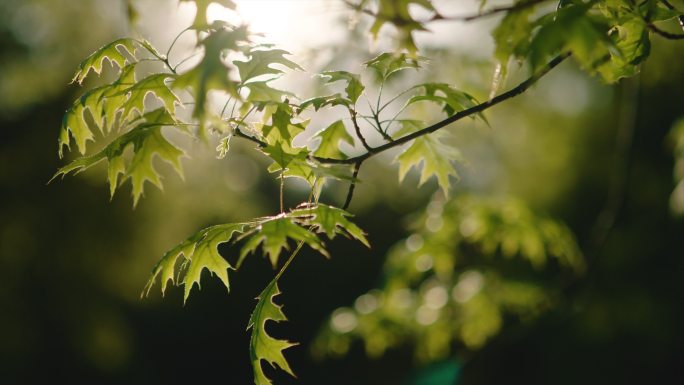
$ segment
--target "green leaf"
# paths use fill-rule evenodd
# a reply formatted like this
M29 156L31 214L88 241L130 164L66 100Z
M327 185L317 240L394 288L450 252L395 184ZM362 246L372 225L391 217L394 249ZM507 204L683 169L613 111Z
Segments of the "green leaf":
M241 80L243 84L254 78L264 75L271 74L280 74L284 71L274 68L270 67L275 64L279 64L291 69L303 70L299 65L283 56L291 53L281 49L264 50L260 49L250 49L246 55L249 61L233 61L239 72Z
M279 141L262 149L262 151L272 159L282 168L286 168L296 159L304 159L307 157L308 153L304 148L293 148L286 144L285 142Z
M235 10L236 6L232 0L179 0L182 2L194 2L197 8L195 18L192 25L194 29L200 30L204 30L208 25L207 19L206 17L207 13L207 9L211 3L215 3L220 5L226 8Z
M175 75L162 73L158 73L149 76L136 83L132 86L119 93L128 95L126 102L122 106L122 118L125 119L137 111L140 116L145 112L145 99L148 94L151 94L161 101L164 107L171 115L175 115L176 109L176 104L180 105L181 102L177 95L172 91L166 81L169 79L175 79Z
M282 306L275 304L273 300L275 296L281 294L277 284L277 276L262 292L257 298L258 301L254 311L250 317L247 329L252 329L250 341L250 353L254 374L254 381L256 385L268 385L272 384L271 380L264 373L261 361L263 360L267 362L274 368L278 367L282 370L293 376L294 374L283 354L284 350L298 344L274 338L267 333L265 327L266 321L270 320L275 322L286 321L287 319L282 310Z
M143 193L145 181L149 181L162 189L161 177L154 167L153 162L155 155L173 166L177 173L182 176L182 169L180 159L186 154L169 142L161 133L162 126L176 124L175 120L162 108L145 114L139 122L128 132L118 137L98 153L91 156L79 158L59 169L53 178L73 172L78 173L94 165L103 160L107 160L109 164L108 175L110 186L110 192L112 197L117 187L119 175L124 174L122 182L130 178L133 186L134 207ZM124 152L128 146L133 146L133 157L127 166L125 165Z
M200 45L204 47L205 54L202 60L193 68L177 77L173 84L173 88L189 89L195 100L195 106L193 112L193 117L199 120L201 127L204 127L206 116L211 113L207 110L207 93L212 90L224 91L233 97L240 99L238 92L238 83L229 79L230 69L222 62L225 51L238 51L240 43L248 42L246 26L233 29L223 29L213 32L201 41Z
M408 50L411 55L415 54L417 48L413 39L413 32L427 30L424 25L413 18L410 13L409 8L413 3L429 11L436 11L429 0L379 0L377 3L377 10L374 24L371 26L370 31L373 37L377 39L379 33L385 23L391 23L397 30L400 47Z
M160 276L162 294L164 294L169 280L177 286L184 285L184 302L186 302L195 283L200 287L201 272L206 269L212 274L216 274L229 291L230 289L227 270L233 267L218 253L218 246L223 243L230 242L236 234L242 234L248 224L243 223L235 223L212 226L199 231L166 253L154 267L150 278L143 291L143 295L148 295L158 276ZM180 280L180 273L185 270L184 278ZM179 259L182 266L177 267Z
M128 88L130 84L135 83L135 65L131 64L123 68L119 78L111 84L95 88L86 92L78 99L73 104L65 113L63 117L58 143L60 159L63 155L63 147L70 148L70 139L73 138L77 145L79 151L83 156L86 152L87 142L95 138L86 118L86 111L90 114L95 124L103 134L108 132L108 128L113 126L118 112L121 110L121 106L126 100L128 96L120 94L123 89Z
M317 235L302 227L296 224L293 219L282 214L261 223L253 232L246 235L245 237L249 236L241 250L238 266L240 266L245 257L250 253L254 253L261 244L264 255L268 256L273 266L276 266L282 250L290 250L289 239L297 242L301 241L325 256L329 257L323 243Z
M326 106L333 106L341 105L349 107L351 103L351 101L343 97L338 93L331 95L314 97L301 102L297 109L298 113L300 113L308 107L313 106L315 111L317 111L322 108Z
M406 106L422 101L427 101L436 103L442 105L443 110L447 116L451 116L458 112L475 106L479 103L474 97L467 93L456 89L445 83L425 83L412 87L419 92L406 101ZM483 114L479 113L471 117L474 119L479 118L487 124L487 121Z
M436 132L429 135L425 135L418 138L395 159L395 162L399 163L399 178L401 182L410 169L415 166L416 167L422 163L422 168L419 182L419 186L423 184L432 176L436 177L439 185L446 195L448 195L450 185L449 176L458 177L458 175L452 164L452 161L462 161L462 157L457 149L444 144L439 140L445 135L440 132ZM403 121L404 128L401 131L414 131L420 127L423 123L414 121Z
M615 27L612 36L618 52L611 52L611 57L609 61L598 67L598 71L604 81L608 83L615 83L621 78L636 75L639 70L638 65L646 59L650 53L650 46L649 31L644 21L638 17L634 17L629 20Z
M319 131L312 136L312 140L318 140L318 146L313 154L320 157L329 158L343 159L348 156L339 149L339 143L342 142L349 144L353 147L355 143L353 137L348 133L342 120L338 120L326 128Z
M309 226L318 232L324 232L329 239L333 239L337 234L341 234L347 237L351 237L359 241L370 248L370 245L363 230L346 218L354 216L342 209L322 204L317 204L309 207L299 208L292 211L289 215L297 220L304 226Z
M326 84L334 83L339 81L343 81L347 84L345 88L346 96L353 106L354 105L365 88L361 82L359 75L345 71L326 71L320 74L321 77L326 79Z
M246 98L247 101L256 103L261 102L281 102L285 96L295 96L291 93L273 88L268 85L269 80L267 81L255 81L244 84L243 87L249 89L249 94Z
M397 72L407 69L420 69L420 61L424 61L427 59L420 57L416 58L406 54L407 53L398 53L395 52L391 53L383 53L373 59L364 63L365 66L374 70L381 79L386 79L391 75Z
M133 58L137 48L135 39L127 38L120 38L98 49L81 63L78 70L74 76L71 82L76 82L81 84L91 70L97 74L101 74L102 68L105 60L117 65L120 69L124 68L129 59L124 52Z
M508 12L496 28L491 32L496 45L495 56L502 70L502 76L505 77L506 68L511 57L520 59L525 58L528 52L530 39L534 26L534 24L529 21L529 17L534 13L534 7L529 7Z
M551 17L545 17L540 21L541 27L531 42L529 49L529 59L533 71L537 70L562 51L570 51L581 66L588 70L592 70L609 56L610 50L614 50L613 45L608 36L608 28L605 21L588 13L592 3L577 5L572 5L562 8Z

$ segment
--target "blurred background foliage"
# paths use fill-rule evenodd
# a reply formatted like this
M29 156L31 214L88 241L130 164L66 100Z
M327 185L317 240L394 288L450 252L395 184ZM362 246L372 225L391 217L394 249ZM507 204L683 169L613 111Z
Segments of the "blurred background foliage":
M434 180L417 189L418 174L412 173L400 185L392 153L366 165L351 210L373 244L371 251L341 238L331 243L332 260L304 252L281 282L283 307L291 322L273 327L273 333L302 343L286 353L299 380L272 370L276 383L327 384L680 383L684 380L684 280L684 224L676 215L682 208L682 128L671 129L684 113L684 67L678 64L684 54L681 43L653 38L652 54L639 76L608 88L567 62L522 96L497 107L487 115L491 127L471 120L449 128L449 142L456 145L466 161L459 164L460 179L449 199L438 193ZM215 280L205 278L200 291L183 307L180 289L140 301L139 294L152 266L162 252L202 226L274 213L277 209L277 185L265 171L266 160L237 142L226 159L217 160L212 146L194 143L183 181L167 172L164 193L151 187L134 211L130 197L121 192L109 203L104 168L45 185L58 167L56 139L62 114L83 89L67 85L80 59L107 41L128 33L127 1L3 0L0 4L0 272L0 371L3 383L33 384L60 381L111 383L250 382L251 374L245 328L255 297L274 273L266 260L249 259L233 279L230 296ZM420 34L417 41L431 60L423 74L405 73L396 83L414 82L416 76L451 83L483 100L487 98L492 74L490 24L436 27L433 34ZM364 25L347 31L348 14L342 8L311 1L312 16L327 11L339 18L340 30L328 43L298 47L297 59L311 74L322 68L360 70L358 63L370 59ZM164 48L192 17L176 14L176 1L134 1L141 23L136 30ZM321 199L340 202L345 192L331 189ZM306 73L292 75L295 82L316 86ZM307 193L289 195L287 205L295 206ZM525 74L512 71L509 85ZM430 120L435 111L415 111ZM374 49L383 49L382 37Z

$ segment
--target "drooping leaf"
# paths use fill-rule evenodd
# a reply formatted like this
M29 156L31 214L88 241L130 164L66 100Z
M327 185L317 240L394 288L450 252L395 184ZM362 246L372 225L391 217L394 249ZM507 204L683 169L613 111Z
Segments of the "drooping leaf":
M374 22L370 29L372 36L377 39L379 32L386 23L392 24L398 30L398 39L400 47L408 50L410 54L414 55L418 51L412 35L416 31L425 31L426 29L424 25L412 17L409 9L412 4L419 6L428 11L436 11L429 0L377 0L377 11ZM367 2L363 1L362 5Z
M315 112L322 108L326 106L335 106L340 105L344 106L349 107L351 103L348 99L344 98L341 94L337 93L337 94L309 98L300 103L298 107L298 113L300 113L309 107L313 105Z
M406 101L406 106L422 101L427 101L436 103L440 105L447 116L453 116L456 112L470 108L478 104L478 102L474 97L467 93L456 89L445 83L425 83L412 87L418 92ZM474 114L472 119L479 118L486 123L486 119L482 113Z
M127 98L121 107L123 120L130 116L135 112L141 115L145 112L145 99L148 94L154 95L157 99L161 101L164 107L171 115L175 115L176 109L176 104L180 105L181 102L177 95L171 90L167 81L169 79L175 79L175 75L162 73L158 73L149 76L137 82L132 86L122 91L123 94L127 94Z
M355 143L353 137L348 133L342 120L338 120L327 127L319 131L313 135L312 140L318 140L318 145L314 153L315 156L326 158L344 159L348 156L342 152L339 147L340 143L346 143L353 147Z
M391 75L397 72L407 69L420 69L420 61L424 61L427 59L420 57L416 58L403 53L390 53L386 52L381 54L374 58L364 63L365 66L374 70L380 79L386 79Z
M235 10L236 6L232 0L179 0L182 2L191 2L195 3L196 7L196 13L195 18L193 22L193 28L199 30L205 30L208 24L207 17L207 9L211 3L215 3L220 5L226 8Z
M561 8L551 16L541 18L539 22L541 26L531 42L529 48L529 60L533 71L537 70L555 56L564 51L571 52L580 65L590 71L607 58L613 45L608 36L608 27L604 20L588 13L592 3L573 5Z
M440 139L444 137L443 132L439 131L429 135L425 135L415 139L411 145L395 158L395 162L399 163L399 178L401 182L410 169L415 166L416 167L422 163L422 168L419 181L419 185L423 184L432 176L436 177L439 185L446 195L448 195L450 185L449 176L459 177L452 163L454 161L463 161L459 151L453 147L445 145ZM421 127L422 123L414 121L403 121L403 132L409 132L417 128Z
M229 291L228 269L233 267L218 253L218 246L223 243L230 242L237 234L241 234L249 226L244 223L233 223L213 226L202 230L194 234L186 240L167 252L154 267L150 278L143 291L143 295L148 295L158 276L160 276L162 294L166 289L168 281L179 286L184 284L184 302L186 302L195 283L200 287L201 272L206 268L211 274L216 274ZM184 279L180 279L181 270L185 271ZM182 266L177 266L180 260Z
M268 50L258 49L250 49L246 54L248 61L232 61L238 69L241 81L243 84L259 76L271 74L275 75L283 73L282 70L272 67L272 65L278 64L294 70L295 69L303 70L300 66L292 61L283 56L291 53L281 49L272 49Z
M325 71L319 75L326 80L326 85L340 81L346 82L345 90L347 99L351 102L350 104L354 105L365 88L365 86L361 83L359 75L345 71Z
M276 278L267 286L257 298L258 301L254 311L250 317L247 329L252 329L250 341L250 355L252 363L254 375L254 383L257 385L272 385L271 381L264 372L261 360L265 361L270 364L273 368L277 367L293 376L294 374L283 354L284 350L298 344L287 341L278 339L269 335L264 327L268 320L276 322L286 321L287 319L282 310L282 306L274 303L273 299L281 293L278 287Z
M129 57L133 57L137 48L137 41L130 38L121 38L103 46L97 50L82 62L80 63L79 68L71 81L81 84L91 70L97 74L101 74L102 68L105 60L117 65L121 70L130 61Z
M79 158L59 169L53 178L73 172L80 172L104 160L109 161L108 176L110 187L110 192L112 196L118 185L119 174L124 174L122 182L130 178L133 186L134 205L136 205L143 192L145 181L149 181L162 189L161 178L153 163L155 155L172 165L178 174L183 175L180 160L185 153L169 142L161 132L162 126L176 124L176 120L162 108L145 114L131 130L115 139L101 151L91 156ZM124 152L128 146L133 146L133 157L127 166L124 157Z
M204 47L204 57L195 67L177 77L173 84L173 88L188 89L195 99L195 106L193 112L193 117L198 119L203 128L206 118L210 113L207 109L207 92L214 90L226 92L231 96L239 99L238 88L238 83L229 78L230 69L223 63L223 54L228 51L238 51L240 43L246 43L248 40L246 27L239 27L232 29L222 29L213 32L199 43Z
M535 25L528 20L534 11L534 7L526 7L526 8L515 10L507 13L497 27L492 31L492 35L496 44L495 57L498 61L502 72L501 76L505 77L507 67L511 58L524 59L528 52L530 39Z
M249 236L241 250L238 266L249 253L254 253L261 244L264 255L268 256L273 266L277 265L279 256L283 250L289 250L290 246L289 241L299 242L299 240L325 256L329 257L323 243L317 235L310 231L296 224L292 219L283 214L265 221L260 224Z
M249 90L249 94L246 98L247 101L255 103L264 102L268 103L271 102L281 102L285 96L293 96L292 93L273 88L269 85L269 81L253 81L243 85L243 87Z
M289 215L299 221L302 225L312 227L315 231L325 233L329 239L333 239L337 234L341 234L347 237L351 237L359 241L370 248L370 245L363 230L346 218L354 216L353 215L339 208L319 203L313 206L300 208L293 210Z

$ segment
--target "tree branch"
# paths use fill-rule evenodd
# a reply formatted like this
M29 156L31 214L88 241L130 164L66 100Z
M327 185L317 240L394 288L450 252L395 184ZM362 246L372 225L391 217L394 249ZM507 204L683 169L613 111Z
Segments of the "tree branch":
M684 34L676 34L665 31L656 26L652 23L648 23L648 28L655 33L660 36L670 40L679 40L684 39ZM681 24L681 19L680 22Z
M360 168L363 162L363 160L361 160L354 164L352 179L351 183L350 184L347 196L345 200L345 202L342 208L343 210L347 210L352 200L353 196L355 190L356 182Z
M550 0L529 0L529 1L508 6L495 7L483 12L480 12L469 15L465 15L445 16L438 13L428 19L414 21L420 24L437 21L459 21L468 22L483 18L489 17L503 12L516 11L530 7ZM350 1L344 1L348 6L357 11L371 16L378 19L392 22L392 19L362 7L358 4L355 4Z
M364 137L361 132L360 126L358 125L357 116L357 112L353 109L350 108L349 110L351 117L352 122L357 136L360 140L365 149L370 153L374 152L375 150L369 145Z
M412 133L380 146L374 148L373 150L357 156L345 159L313 157L313 159L321 163L328 164L354 164L364 161L372 156L383 152L406 143L417 138L434 132L450 124L462 119L486 110L500 103L523 93L541 78L571 55L570 53L565 53L556 57L552 60L538 72L508 91L497 96L487 101L467 109L462 110L451 116L430 126Z

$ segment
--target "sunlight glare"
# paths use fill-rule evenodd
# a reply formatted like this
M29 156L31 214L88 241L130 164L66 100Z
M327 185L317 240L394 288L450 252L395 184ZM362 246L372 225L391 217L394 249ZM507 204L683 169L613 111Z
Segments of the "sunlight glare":
M339 7L332 7L328 1L267 0L236 0L238 16L237 20L234 12L213 3L208 9L207 17L210 22L217 19L235 22L243 22L249 25L251 31L263 35L262 42L274 44L291 52L295 52L318 45L330 40L330 27L339 13ZM326 28L326 33L320 33L322 28Z

